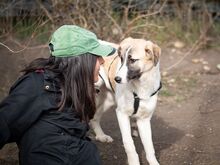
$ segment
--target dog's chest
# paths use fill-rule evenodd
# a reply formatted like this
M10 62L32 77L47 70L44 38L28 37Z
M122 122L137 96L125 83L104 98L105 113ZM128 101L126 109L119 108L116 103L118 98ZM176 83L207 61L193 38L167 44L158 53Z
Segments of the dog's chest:
M146 118L151 116L155 109L157 101L157 95L156 95L152 97L150 97L150 98L146 100L141 100L140 98L139 106L137 110L137 113L132 116L140 118Z
M143 98L143 97L138 100L138 103L134 96L133 93L127 90L123 90L123 87L119 88L121 89L116 90L117 92L116 94L117 110L119 110L127 114L127 115L136 117L141 118L145 118L151 116L156 106L157 99L157 95L152 96L154 97L147 98ZM136 104L139 104L137 105L139 106L135 105Z

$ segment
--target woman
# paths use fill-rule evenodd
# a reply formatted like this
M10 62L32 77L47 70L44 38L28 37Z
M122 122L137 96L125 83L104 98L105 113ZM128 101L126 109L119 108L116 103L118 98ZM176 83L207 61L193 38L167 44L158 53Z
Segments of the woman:
M71 25L64 25L55 31L49 44L51 55L48 59L37 59L30 63L30 65L23 70L24 73L11 88L8 97L4 99L0 105L0 149L7 143L16 142L19 149L19 165L97 165L101 164L99 154L95 145L85 136L89 128L88 124L89 120L93 118L96 109L95 100L95 91L94 84L98 79L99 66L104 62L102 56L106 56L113 53L114 49L106 45L100 45L95 34L77 26Z

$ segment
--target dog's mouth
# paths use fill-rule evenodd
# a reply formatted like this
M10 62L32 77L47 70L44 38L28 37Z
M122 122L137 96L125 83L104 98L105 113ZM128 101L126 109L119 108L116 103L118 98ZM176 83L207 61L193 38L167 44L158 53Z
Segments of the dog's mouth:
M128 70L127 79L128 81L133 80L139 79L141 77L142 73L140 70L141 69L136 69L138 70Z

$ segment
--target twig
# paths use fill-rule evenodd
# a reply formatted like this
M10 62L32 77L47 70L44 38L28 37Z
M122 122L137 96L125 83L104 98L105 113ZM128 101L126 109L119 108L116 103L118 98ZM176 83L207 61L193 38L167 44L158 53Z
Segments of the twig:
M127 25L128 29L126 30L121 38L123 39L128 34L134 29L138 28L140 26L136 27L133 27L132 24L133 24L137 21L144 18L154 15L155 15L161 12L165 5L167 1L168 0L165 0L159 10L154 12L141 15L139 15L127 23ZM145 25L142 26L149 26L145 24ZM126 20L128 20L127 18Z
M150 5L149 10L150 10L157 4L157 0L153 0L155 1Z
M117 23L114 18L110 16L107 12L104 11L106 10L104 10L94 1L91 2L95 4L95 6L97 6L104 14L105 12L106 16L110 18L110 19L114 24L117 28L122 35L122 29L121 28Z
M174 64L164 70L168 71L172 69L182 62L186 57L190 55L194 52L199 49L199 46L200 40L197 40L193 46L192 46L190 50L186 52L184 56L178 61Z
M155 24L149 24L147 23L145 24L134 26L130 28L125 32L124 33L123 37L130 33L132 31L136 29L149 26L156 27L159 29L160 28L164 28L164 26L160 26Z
M51 21L53 24L54 21L52 17L48 11L44 6L45 5L41 5L43 4L38 0L37 1L38 5L39 3L40 8L42 8L42 9L45 13L47 16Z
M1 41L0 44L1 45L6 48L11 52L15 54L19 53L27 49L37 49L49 47L45 44L46 45L41 45L29 47L27 46L23 46L20 44L14 41L14 43L15 43L20 46L23 47L21 50L16 50L18 51L13 50L9 47L3 43Z
M183 61L186 57L190 55L194 52L198 50L201 46L201 45L205 43L202 42L206 41L206 37L209 30L213 25L213 21L210 15L206 6L205 5L205 9L203 14L204 14L203 16L209 20L204 21L204 26L202 30L199 38L191 48L188 52L186 52L184 56L176 63L165 69L166 71L170 70L175 67Z
M29 45L31 42L32 38L33 38L35 33L38 28L43 26L49 21L47 20L41 23L36 21L36 27L33 31L29 40L27 41L25 45L20 44L17 40L13 38L13 40L10 36L10 40L20 47L22 48L19 50L13 50L8 46L5 44L1 42L0 41L0 45L1 45L6 48L11 52L15 54L19 53L27 49L35 49L46 48L47 46L46 44L42 45L35 46L29 47Z
M24 50L27 48L20 49L22 50L15 51L11 49L6 45L1 42L0 41L0 45L1 45L9 50L10 52L15 53L19 53Z
M12 38L14 39L10 38L11 41L13 42L17 45L23 48L24 49L25 48L26 49L30 49L43 48L48 47L48 45L46 44L44 44L36 46L29 46L25 45L27 46L20 44L16 39Z
M160 13L164 7L167 1L168 0L165 0L159 10L151 13L140 15L136 17L132 20L130 21L128 26L130 26L135 22L140 19L145 18L150 16L155 15Z

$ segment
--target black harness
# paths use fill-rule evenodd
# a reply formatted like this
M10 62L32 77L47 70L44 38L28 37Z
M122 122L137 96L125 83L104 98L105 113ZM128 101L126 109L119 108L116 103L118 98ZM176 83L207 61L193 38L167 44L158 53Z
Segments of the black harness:
M134 110L133 115L137 113L139 106L140 100L141 100L135 92L133 92L134 100ZM155 92L150 95L150 97L154 96L162 87L162 83L160 81L160 86L159 87Z

